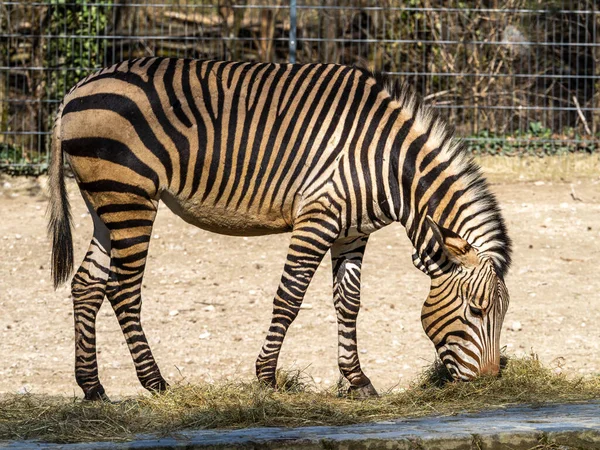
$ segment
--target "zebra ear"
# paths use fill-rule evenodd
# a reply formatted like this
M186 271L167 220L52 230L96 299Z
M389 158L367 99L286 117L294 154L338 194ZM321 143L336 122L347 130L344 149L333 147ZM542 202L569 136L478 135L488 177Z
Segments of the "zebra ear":
M441 247L447 258L455 264L461 265L467 267L476 267L479 263L479 259L476 250L465 240L456 233L437 224L430 216L425 216L428 222L438 243Z

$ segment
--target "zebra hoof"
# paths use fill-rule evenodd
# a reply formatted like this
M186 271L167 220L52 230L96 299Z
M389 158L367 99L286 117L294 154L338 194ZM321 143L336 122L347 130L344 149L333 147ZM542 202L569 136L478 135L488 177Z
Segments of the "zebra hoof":
M170 386L169 385L164 379L162 379L157 382L152 384L152 385L146 387L146 389L150 391L153 394L159 394L166 391Z
M110 402L110 400L106 394L104 388L100 384L100 386L93 388L86 392L85 393L84 401L97 401Z
M348 395L352 398L361 399L365 399L371 397L377 397L378 395L377 391L376 391L371 382L367 384L359 387L355 386L350 386L348 390Z

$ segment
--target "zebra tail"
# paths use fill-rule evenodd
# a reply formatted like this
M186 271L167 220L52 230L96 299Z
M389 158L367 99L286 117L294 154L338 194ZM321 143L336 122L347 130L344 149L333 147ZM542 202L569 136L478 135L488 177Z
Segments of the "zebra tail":
M61 119L63 108L62 103L58 110L53 130L51 148L51 161L49 167L49 203L48 208L49 214L48 233L52 240L52 261L51 272L54 282L55 289L67 281L71 274L73 269L72 216L64 178L64 167L61 140Z

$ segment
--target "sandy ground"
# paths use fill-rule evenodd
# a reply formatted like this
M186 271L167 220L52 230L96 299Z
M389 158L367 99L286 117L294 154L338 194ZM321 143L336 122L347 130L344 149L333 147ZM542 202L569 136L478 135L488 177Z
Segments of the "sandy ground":
M286 252L288 235L248 238L222 236L193 228L162 207L154 231L145 279L143 325L162 372L171 383L254 379L254 362L270 321L272 295L277 285ZM600 177L594 176L564 181L507 181L499 176L493 186L503 207L515 249L514 263L507 282L512 297L501 340L510 355L536 352L544 362L570 374L600 374L600 278L597 265L600 258ZM0 182L0 393L23 392L81 395L73 376L73 316L68 286L52 291L49 262L50 247L46 235L44 181L3 177ZM372 236L365 259L363 275L363 305L359 319L359 347L363 368L379 390L406 386L435 356L433 347L422 331L419 317L421 305L428 292L428 278L412 266L410 245L401 226L390 226ZM331 298L330 261L328 256L316 275L299 316L292 326L283 347L280 368L305 369L319 387L335 385L339 375L336 363L336 326ZM108 394L114 397L142 391L121 333L109 304L105 301L98 319L99 374ZM74 212L76 261L81 261L91 236L91 220L77 191L73 189L71 197ZM572 185L577 199L572 199Z

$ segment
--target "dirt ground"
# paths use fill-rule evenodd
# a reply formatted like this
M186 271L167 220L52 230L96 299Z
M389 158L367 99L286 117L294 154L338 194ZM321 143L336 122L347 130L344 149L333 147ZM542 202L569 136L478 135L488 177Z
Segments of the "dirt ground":
M254 363L269 324L272 298L285 260L288 235L247 238L222 236L191 227L162 206L153 234L145 280L143 324L151 346L164 376L172 383L254 379ZM546 177L492 175L493 189L502 205L514 246L514 264L506 281L512 297L501 338L509 354L537 353L544 362L572 375L600 374L600 278L597 266L600 259L600 176L593 176ZM52 290L49 262L50 246L46 236L44 180L0 177L0 393L23 392L82 395L74 380L74 356L72 307L68 286ZM372 235L364 262L362 305L358 327L360 356L364 370L379 390L406 387L419 371L434 359L436 353L420 326L419 311L428 291L428 278L412 266L410 244L401 225L391 226ZM336 327L331 297L330 260L326 257L309 290L303 308L285 340L279 366L288 369L305 369L322 388L335 384L339 376L336 361ZM99 374L108 394L114 397L141 392L125 342L109 304L105 301L98 319ZM91 235L91 220L77 190L72 190L76 262L82 259Z

